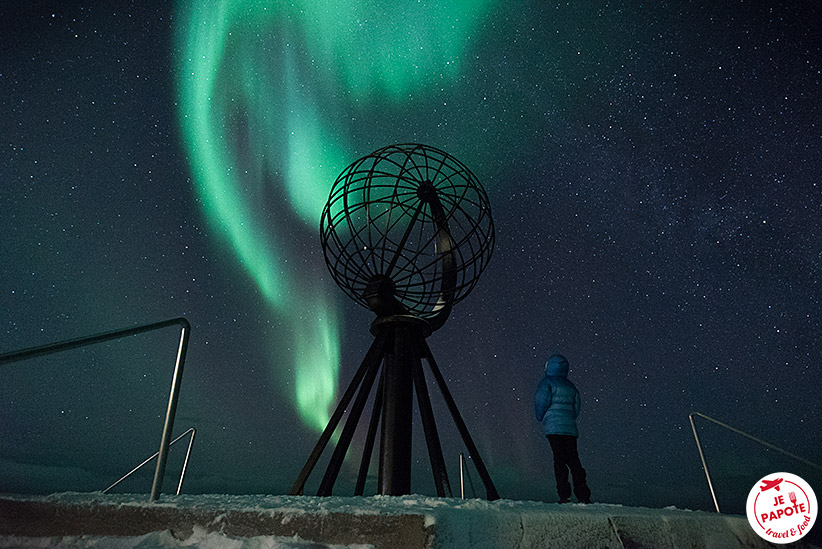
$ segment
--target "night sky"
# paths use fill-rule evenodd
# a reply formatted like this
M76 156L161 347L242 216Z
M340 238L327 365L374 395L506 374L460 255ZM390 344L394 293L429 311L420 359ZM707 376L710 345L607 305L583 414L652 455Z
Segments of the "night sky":
M0 353L183 316L193 328L174 434L194 425L198 431L184 492L286 494L369 345L371 313L347 299L325 268L319 237L320 213L337 174L356 159L390 143L419 142L443 149L468 165L489 192L497 241L489 266L470 296L456 305L448 323L427 339L503 498L556 501L549 448L533 415L533 394L549 355L563 352L583 398L579 445L595 502L712 509L711 499L687 417L699 411L817 463L822 462L822 314L822 132L820 11L814 2L513 2L493 0L399 3L234 1L230 2L4 3L0 9L0 206ZM174 328L2 367L0 430L0 492L37 492L100 490L158 449L178 335ZM821 472L705 421L697 420L721 507L742 513L747 492L760 477L778 470L797 473L822 492ZM462 446L438 394L432 394L453 485ZM434 495L424 440L416 423L414 491ZM335 493L350 495L363 437L358 436ZM173 490L184 443L173 446L165 490ZM153 468L122 487L125 491L148 491Z

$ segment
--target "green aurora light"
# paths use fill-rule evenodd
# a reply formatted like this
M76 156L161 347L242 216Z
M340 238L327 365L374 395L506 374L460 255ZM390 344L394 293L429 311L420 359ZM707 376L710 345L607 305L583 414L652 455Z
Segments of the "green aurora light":
M323 266L309 265L289 247L295 232L315 231L331 185L341 170L356 156L357 134L337 123L352 112L367 116L367 109L396 107L442 82L459 78L462 56L494 0L457 0L390 5L374 1L204 1L179 3L177 20L179 118L198 197L209 221L219 230L284 329L276 349L272 349L272 377L281 380L293 367L293 400L304 423L321 431L328 421L338 386L340 313ZM284 361L283 349L289 349L293 356Z

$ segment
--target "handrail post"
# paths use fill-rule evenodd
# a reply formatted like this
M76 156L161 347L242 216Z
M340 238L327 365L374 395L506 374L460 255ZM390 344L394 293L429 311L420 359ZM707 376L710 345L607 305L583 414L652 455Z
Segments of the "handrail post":
M461 499L465 500L464 479L464 454L460 452L459 457L460 483L460 493Z
M161 492L173 427L175 417L184 365L190 334L190 325L186 320L182 330L173 376L168 405L164 423L163 432L149 502L157 501Z
M717 500L711 479L701 445L693 419L693 413L689 415L689 419L693 432L703 467L712 497L717 513L721 513Z
M196 434L196 429L190 427L191 435L187 449L182 468L180 477L177 488L176 495L180 494L183 482L186 472L191 452L193 447L194 441Z

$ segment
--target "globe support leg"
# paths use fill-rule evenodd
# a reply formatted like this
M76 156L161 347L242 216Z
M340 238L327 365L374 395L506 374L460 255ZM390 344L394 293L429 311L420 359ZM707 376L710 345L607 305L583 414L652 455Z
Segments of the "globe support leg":
M499 499L499 495L493 483L482 459L461 416L454 400L437 365L429 347L424 339L421 342L421 353L427 360L444 399L449 410L470 455L475 461L478 472L486 489L486 493L487 499L491 501Z
M370 365L363 380L342 432L333 453L318 491L317 496L330 496L337 478L344 459L354 435L362 413L372 388L374 380L379 370L379 361Z
M372 455L381 413L382 413L382 399L384 388L383 378L381 377L376 394L365 443L356 485L354 495L357 496L362 496L363 494Z
M453 497L446 469L439 437L421 362L419 355L417 354L414 366L413 373L422 424L425 435L431 466L438 497Z
M351 381L318 441L291 489L290 495L303 495L305 484L337 427L346 409L369 369L373 367L378 367L383 356L386 343L386 337L380 333L374 340L360 366Z

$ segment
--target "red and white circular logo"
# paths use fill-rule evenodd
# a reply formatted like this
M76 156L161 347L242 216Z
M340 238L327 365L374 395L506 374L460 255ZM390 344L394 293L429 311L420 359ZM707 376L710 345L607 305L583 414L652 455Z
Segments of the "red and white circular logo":
M763 477L751 490L748 496L746 508L748 520L756 533L769 542L780 544L796 541L806 535L812 527L818 514L817 499L810 485L801 478L793 474L780 472Z

